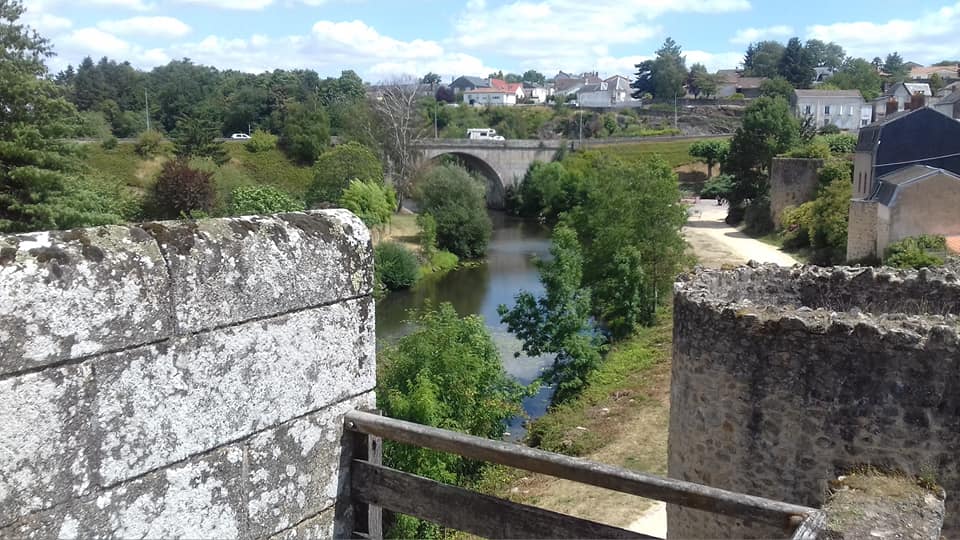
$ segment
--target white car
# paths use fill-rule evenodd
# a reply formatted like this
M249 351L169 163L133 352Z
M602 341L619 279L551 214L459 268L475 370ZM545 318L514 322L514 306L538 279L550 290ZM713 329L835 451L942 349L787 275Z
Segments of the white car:
M251 139L251 136L247 134L243 133L233 133L230 137L231 139L238 140L246 140Z

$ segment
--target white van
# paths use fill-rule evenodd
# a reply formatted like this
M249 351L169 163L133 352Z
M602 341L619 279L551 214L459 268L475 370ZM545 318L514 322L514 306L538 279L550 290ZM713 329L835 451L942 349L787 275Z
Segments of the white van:
M468 129L467 132L468 139L473 140L504 140L504 137L497 135L495 129L489 128L477 128L473 129Z

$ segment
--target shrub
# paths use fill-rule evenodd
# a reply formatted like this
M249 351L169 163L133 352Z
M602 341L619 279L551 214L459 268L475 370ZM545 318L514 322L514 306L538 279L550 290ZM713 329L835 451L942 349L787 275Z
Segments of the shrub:
M193 169L185 160L177 159L166 162L158 176L153 189L151 208L156 217L176 219L185 216L192 216L198 213L209 214L213 208L215 200L215 193L212 173Z
M217 165L223 165L231 159L224 147L222 142L218 140L220 134L215 123L209 119L181 115L177 121L174 137L174 150L177 157L187 159L193 157L204 157L212 159Z
M826 124L818 130L818 133L822 135L830 135L842 133L840 129L837 125L833 124Z
M521 216L534 217L542 217L552 221L556 220L562 212L570 210L579 202L583 195L582 179L577 175L567 170L561 162L546 163L534 162L528 170L522 181L518 191L516 213Z
M368 181L355 180L351 181L348 187L344 190L339 202L341 206L356 214L368 227L375 227L389 223L396 204L396 195L391 187L386 186Z
M105 150L110 150L115 149L118 145L118 139L111 134L103 139L101 143L101 147Z
M720 175L706 181L701 189L700 196L704 198L727 199L733 188L733 178L728 175Z
M831 150L827 143L821 138L817 137L811 141L795 148L791 149L787 154L789 157L796 158L821 159L826 159L830 158Z
M418 236L418 240L422 256L425 261L432 261L437 250L437 226L436 221L433 216L427 213L422 213L416 217L416 222L420 229Z
M836 133L822 136L822 140L824 140L829 147L831 152L835 154L848 154L854 152L857 142L857 137L853 135L845 133Z
M783 242L784 247L790 249L795 249L810 246L810 237L809 232L812 227L813 211L813 201L809 201L797 207L789 207L785 208L781 215L781 220L780 224L781 228L780 236Z
M248 141L244 145L246 150L252 153L265 152L273 149L277 147L278 137L264 130L257 129L253 133Z
M419 276L419 265L416 257L411 251L401 244L394 242L384 242L375 247L375 272L377 280L390 290L397 290L411 287L417 280Z
M152 130L147 130L140 134L135 144L135 149L136 153L145 158L149 158L159 154L163 151L164 138L158 131Z
M737 101L741 101L745 100L745 95L739 92L733 93L735 94L730 95L728 99Z
M357 179L382 184L384 177L382 164L375 154L368 148L356 142L349 142L337 146L323 153L316 161L314 168L314 179L307 193L306 200L307 205L311 206L320 201L333 202L338 202L351 180Z
M329 142L330 122L328 116L322 107L315 103L291 103L288 107L279 142L280 147L293 159L303 164L313 164L318 158Z
M816 264L834 264L842 262L846 255L847 233L849 210L849 204L852 194L852 185L849 179L842 177L831 181L828 185L821 187L811 209L811 225L808 231L812 247L816 250L815 259Z
M884 264L900 268L912 268L917 269L925 267L939 266L944 264L943 256L946 252L946 241L943 236L929 235L921 235L916 237L910 237L894 243L887 248L885 255Z
M270 214L282 212L304 211L304 204L283 191L270 186L241 186L236 188L231 193L229 214L234 215L253 215Z
M770 201L768 196L763 196L752 200L746 207L743 218L745 228L753 234L762 235L768 233L774 229L774 224L771 218Z
M417 182L417 196L423 211L434 216L437 224L437 245L463 258L476 258L484 255L492 233L492 224L486 211L485 200L485 188L482 182L472 177L461 167L447 165L431 168Z
M853 174L853 165L850 161L839 159L830 159L818 172L818 178L820 186L827 186L838 180L844 180L852 184Z

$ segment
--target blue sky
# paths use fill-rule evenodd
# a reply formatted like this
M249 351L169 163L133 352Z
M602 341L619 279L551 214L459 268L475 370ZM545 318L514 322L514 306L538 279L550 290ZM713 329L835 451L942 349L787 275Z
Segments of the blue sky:
M651 56L668 35L684 47L688 65L700 61L712 70L736 67L748 42L762 39L817 38L841 44L849 54L871 58L897 50L908 60L926 63L960 56L960 2L925 0L899 2L856 0L808 0L801 2L746 0L93 0L25 0L27 22L53 41L58 56L48 63L55 72L87 55L125 60L145 70L183 56L204 64L253 72L282 68L311 68L326 76L351 68L371 82L435 71L446 79L459 74L485 75L493 70L520 72L532 68L551 76L561 69L568 71L596 70L605 75L632 73L634 64Z

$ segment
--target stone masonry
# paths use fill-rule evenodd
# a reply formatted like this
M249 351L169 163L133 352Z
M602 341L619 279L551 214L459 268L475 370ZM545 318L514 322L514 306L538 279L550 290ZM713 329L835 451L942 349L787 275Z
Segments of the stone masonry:
M790 158L778 158L773 159L770 172L770 192L769 190L771 218L774 224L779 227L782 213L787 207L796 206L815 199L819 188L818 170L823 166L824 161L820 159Z
M854 267L833 268L760 266L754 265L727 271L697 269L676 284L669 452L669 473L671 477L817 508L825 502L828 482L854 468L865 465L933 479L947 491L943 535L953 538L960 530L960 428L960 280L951 269L908 271ZM784 532L739 520L672 506L667 509L670 537L782 537Z
M372 407L375 379L372 252L368 230L349 211L322 211L187 222L165 222L0 236L0 487L0 538L144 537L229 538L324 538L332 535L335 497L338 491L342 416L351 409Z

